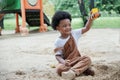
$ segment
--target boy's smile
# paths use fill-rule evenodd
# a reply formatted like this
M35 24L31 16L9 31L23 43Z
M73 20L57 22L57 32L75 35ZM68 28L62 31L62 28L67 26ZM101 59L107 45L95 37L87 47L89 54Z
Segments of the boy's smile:
M63 21L62 19L57 27L57 30L61 33L61 37L64 38L68 37L70 35L71 31L71 23L69 19L63 19Z

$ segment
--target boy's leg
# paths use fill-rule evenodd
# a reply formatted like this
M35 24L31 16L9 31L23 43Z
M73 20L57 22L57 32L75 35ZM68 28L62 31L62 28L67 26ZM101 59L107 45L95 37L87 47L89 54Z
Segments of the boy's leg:
M70 68L71 67L68 67L63 64L61 64L59 63L56 67L56 71L59 76L62 76L62 72L68 71Z
M71 69L74 71L75 71L76 75L79 75L89 68L91 63L91 59L89 57L85 56L81 57L80 56L78 63L74 65Z
M62 72L62 77L65 79L72 80L77 76L80 74L77 70L77 68L78 70L81 64L81 69L84 70L83 68L85 68L85 70L89 67L86 68L85 66L82 68L83 65L80 63L78 62L82 62L84 60L85 62L86 57L85 56L83 57L77 57L72 59L70 63L71 66L74 66L70 68L72 69L67 70L69 71ZM78 63L79 63L79 64L78 65Z
M68 67L63 64L58 64L56 67L57 70L56 70L59 76L60 76L65 79L70 80L74 79L76 76L74 71L70 69L72 67Z
M69 80L73 80L76 76L75 72L73 70L69 69L68 71L62 72L62 78L64 78L66 80L66 79Z
M88 69L83 72L83 74L88 75L94 76L95 74L94 70L93 69L92 70L90 66Z

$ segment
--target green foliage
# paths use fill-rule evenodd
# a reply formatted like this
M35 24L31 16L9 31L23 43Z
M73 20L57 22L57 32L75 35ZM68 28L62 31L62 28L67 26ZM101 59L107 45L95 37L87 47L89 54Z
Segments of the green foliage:
M120 17L101 17L97 19L93 22L92 28L120 28L120 24L119 20L120 22ZM74 29L79 28L81 28L83 26L83 22L81 18L73 18L72 25L72 26Z
M96 0L96 2L95 2L96 3L96 7L99 7L99 8L102 11L106 10L108 13L111 14L111 11L115 11L117 14L120 14L120 5L119 4L120 4L120 0ZM97 3L96 2L97 2Z
M119 20L120 22L120 17L101 17L97 19L96 19L93 24L92 27L93 28L120 28L120 24ZM16 23L14 22L16 22L15 19L16 18L11 18L13 19L4 19L4 29L7 30L15 30ZM81 18L73 18L72 21L72 27L73 29L78 28L84 27L83 26L83 22ZM34 28L35 29L40 27L29 27L30 30ZM20 21L22 21L20 17L19 21L21 25L23 23ZM51 29L51 27L48 27L48 29Z
M63 10L68 12L71 13L73 17L76 17L80 15L80 13L78 5L78 1L76 0L51 0L54 4L55 5L55 9L56 11L59 10ZM55 2L54 3L54 1L55 1Z

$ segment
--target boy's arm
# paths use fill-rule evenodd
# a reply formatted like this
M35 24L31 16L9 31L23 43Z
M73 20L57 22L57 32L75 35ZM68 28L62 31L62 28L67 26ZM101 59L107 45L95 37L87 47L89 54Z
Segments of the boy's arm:
M67 66L68 66L72 65L70 64L70 60L64 60L60 55L56 55L56 58L58 62Z
M65 64L65 60L60 56L62 55L57 55L55 56L58 62L62 64Z
M91 28L93 20L99 17L100 16L100 12L99 14L98 9L92 9L91 14L85 26L82 30L82 34L88 31L89 31L90 27Z
M62 55L55 55L56 58L59 63L65 64L65 60L60 56ZM56 52L63 49L63 47L57 47L59 48L55 48L54 50L55 54Z
M86 32L90 30L93 20L90 16L85 26L82 30L82 34L84 34Z

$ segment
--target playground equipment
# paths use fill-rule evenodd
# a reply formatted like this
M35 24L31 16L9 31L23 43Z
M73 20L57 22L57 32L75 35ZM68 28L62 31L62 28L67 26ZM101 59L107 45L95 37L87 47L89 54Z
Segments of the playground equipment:
M4 25L3 20L4 22L4 16L3 18L4 14L0 14L0 37L1 35L2 29L4 29Z
M16 15L16 33L19 32L27 32L26 23L26 22L31 26L40 26L39 30L40 32L44 32L47 31L47 24L49 27L50 23L48 18L45 14L44 12L43 14L43 9L42 0L0 0L0 13L5 13L3 14L11 13L15 13ZM19 20L19 17L18 16L19 14L22 18L22 24L20 29L18 18ZM22 31L20 30L24 30Z

